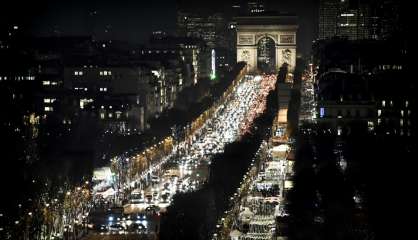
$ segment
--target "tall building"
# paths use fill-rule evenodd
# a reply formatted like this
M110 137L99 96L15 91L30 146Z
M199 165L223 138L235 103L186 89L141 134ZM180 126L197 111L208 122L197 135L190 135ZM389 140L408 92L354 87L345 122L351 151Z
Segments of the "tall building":
M320 0L319 13L319 39L326 39L338 36L341 37L345 37L351 40L366 39L370 38L370 5L358 0Z
M184 75L182 82L179 87L188 86L192 84L196 84L200 78L204 77L208 77L210 73L209 58L209 52L205 42L202 39L185 37L180 37L167 36L157 39L155 38L151 39L149 46L145 49L143 49L139 52L143 55L152 54L160 54L171 53L176 55L180 57L182 61L181 62L186 66L187 70L187 74Z
M395 33L401 31L400 26L400 17L401 5L399 2L392 0L320 0L319 11L319 39L328 39L334 37L342 37L350 39L348 40L371 39L386 39Z
M231 7L230 13L231 17L236 17L242 15L256 15L262 13L266 11L265 5L265 1L263 0L254 0L242 1L236 0L232 2Z
M404 31L401 16L401 11L403 11L401 1L391 0L374 0L371 4L372 16L370 19L371 33L374 39L386 39L397 33Z
M225 38L226 24L224 18L221 14L213 14L208 16L204 16L197 14L193 14L188 12L178 11L177 14L177 34L182 37L190 37L199 38L205 41L205 42L209 47L213 48L217 46L223 46L226 42Z
M320 1L319 10L319 30L318 34L319 39L325 39L330 38L336 35L336 20L339 7L339 3L338 1L326 0L322 0Z
M249 2L248 0L247 6L248 10L248 14L256 14L261 13L265 11L265 8L264 1L260 0L250 0Z

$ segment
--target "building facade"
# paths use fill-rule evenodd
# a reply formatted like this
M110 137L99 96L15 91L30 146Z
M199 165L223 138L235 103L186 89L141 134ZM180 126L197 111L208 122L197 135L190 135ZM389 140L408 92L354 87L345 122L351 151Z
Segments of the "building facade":
M394 33L400 31L399 26L400 18L401 4L398 2L390 0L381 1L377 0L320 0L319 9L319 27L318 32L319 34L318 39L328 39L334 37L342 37L350 40L371 39L386 39Z
M263 65L270 66L267 71L273 72L277 72L280 67L284 64L286 64L290 73L294 71L296 64L296 33L298 28L296 16L250 16L246 17L236 17L237 24L236 28L237 36L237 62L245 62L249 65L250 71L256 71Z

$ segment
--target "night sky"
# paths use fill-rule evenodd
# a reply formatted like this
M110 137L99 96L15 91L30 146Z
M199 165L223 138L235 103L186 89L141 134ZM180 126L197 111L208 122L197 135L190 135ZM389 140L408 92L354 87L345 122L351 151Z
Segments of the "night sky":
M213 1L200 1L178 0L165 0L146 1L142 0L130 1L95 1L83 0L62 1L42 0L29 2L18 0L13 1L7 0L3 3L0 19L3 24L19 24L24 30L38 36L54 35L89 35L93 33L99 39L112 39L125 40L135 43L143 43L147 41L151 32L157 30L163 30L172 34L175 30L176 20L176 5L187 6L189 10L205 12L214 11L223 11L232 5L233 0ZM308 52L315 35L318 9L317 8L318 0L266 0L266 9L292 13L299 15L300 21L299 42L300 52Z

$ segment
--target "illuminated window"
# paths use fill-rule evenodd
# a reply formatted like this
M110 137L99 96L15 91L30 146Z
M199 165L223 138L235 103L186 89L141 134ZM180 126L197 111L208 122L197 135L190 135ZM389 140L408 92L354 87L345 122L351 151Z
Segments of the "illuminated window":
M42 84L45 85L50 85L51 84L50 81L43 81Z
M385 107L385 100L383 100L382 103L382 107Z
M382 116L381 115L381 111L382 110L378 109L378 117Z
M110 112L108 115L109 118L112 118L113 116L112 112L111 114Z
M106 92L107 92L107 88L103 88L103 91Z
M400 119L400 126L403 126L403 119Z
M84 106L89 103L93 102L93 99L80 99L79 103L80 109L84 109Z
M381 123L381 119L379 117L378 119L378 125L382 124Z
M103 76L103 71L100 71L99 74L101 76Z
M100 113L100 118L103 119L105 118L105 114L104 113Z
M47 112L52 112L53 110L53 108L48 106L44 107L44 110Z
M404 110L399 111L401 112L401 116L404 117Z
M56 99L55 98L49 99L51 98L45 98L44 101L44 103L53 103Z
M107 76L108 74L107 70L106 72L105 70L103 73L104 76Z
M390 106L393 107L393 101L391 100L390 102Z
M405 107L408 107L409 106L409 102L407 101L405 101Z

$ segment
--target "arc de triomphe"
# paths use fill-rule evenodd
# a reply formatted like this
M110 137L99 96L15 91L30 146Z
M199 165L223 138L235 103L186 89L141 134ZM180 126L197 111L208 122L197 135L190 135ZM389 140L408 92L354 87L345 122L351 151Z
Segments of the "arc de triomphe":
M249 65L249 70L254 72L258 67L258 49L261 38L262 39L268 38L274 41L275 51L274 57L275 69L275 73L285 63L287 63L289 72L293 73L296 63L296 33L298 28L296 16L247 16L245 17L239 17L235 18L237 24L236 28L237 32L237 62L244 61Z

